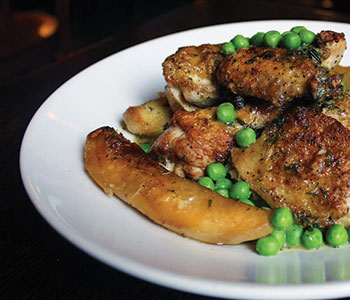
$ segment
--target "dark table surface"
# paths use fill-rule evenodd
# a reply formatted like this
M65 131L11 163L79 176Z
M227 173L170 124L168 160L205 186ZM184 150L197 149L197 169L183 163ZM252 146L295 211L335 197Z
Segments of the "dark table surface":
M2 132L0 136L1 152L0 159L1 163L0 238L0 299L141 299L145 298L158 299L210 299L206 297L169 289L134 278L109 267L91 257L71 244L52 229L33 207L22 185L18 166L20 144L25 130L34 113L50 94L64 82L81 70L104 57L130 46L153 38L195 27L231 22L268 19L305 19L350 22L350 15L336 11L298 5L299 1L255 1L251 0L237 1L217 1L201 0L173 10L144 23L135 28L131 28L60 59L54 63L45 66L21 78L0 87L0 119Z

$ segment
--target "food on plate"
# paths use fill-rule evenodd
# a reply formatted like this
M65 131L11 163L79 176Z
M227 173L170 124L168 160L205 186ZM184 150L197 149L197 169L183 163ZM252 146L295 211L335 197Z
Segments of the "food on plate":
M162 167L136 144L129 141L110 127L104 127L91 132L87 138L84 152L85 164L87 172L101 187L108 195L113 193L121 199L156 223L181 235L207 243L224 244L236 244L256 239L269 234L272 230L270 219L271 211L249 206L229 199L188 179L180 177Z
M278 115L279 111L267 103L257 102L255 103L247 104L242 108L236 111L232 124L228 126L224 123L219 121L217 117L217 108L213 107L204 109L198 109L194 111L179 110L175 112L167 129L157 138L152 147L151 152L161 159L166 161L171 164L172 168L176 174L183 177L186 176L196 180L203 176L206 167L214 162L225 162L229 156L231 150L235 144L235 134L247 126L255 128L261 128L268 122Z
M265 129L259 139L248 148L234 148L231 153L232 164L241 178L273 208L288 206L302 225L307 226L327 227L335 223L350 226L350 190L349 186L350 178L350 147L344 147L350 140L350 130L335 119L324 114L317 106L295 106L288 110Z
M198 46L180 47L176 53L167 57L163 63L163 73L167 84L165 90L170 105L174 112L178 109L193 110L218 104L225 96L225 86L236 92L246 95L258 96L270 101L276 105L300 96L310 88L308 80L298 77L304 75L315 79L312 88L313 96L318 97L320 90L319 79L325 80L326 71L318 70L315 64L329 68L335 67L340 61L346 48L345 34L332 31L322 31L316 35L304 27L285 32L281 35L277 30L272 30L266 33L259 32L251 37L249 46L249 39L238 34L231 41L220 44L206 44ZM244 76L237 72L233 74L234 78L230 79L230 75L216 70L220 66L225 69L233 71L236 66L257 73L261 72L261 80L267 89L272 87L272 91L266 91L268 97L264 96L263 88L254 88L252 92L249 88L249 80L253 80L254 76L249 72ZM287 76L294 76L295 82L284 81L287 85L280 84L278 78L286 80ZM227 56L233 56L236 50L241 50L234 64L230 58L223 58ZM278 70L265 69L272 66L270 60L278 61ZM235 86L235 79L244 79L247 84L243 86ZM292 43L290 47L285 47L296 35L298 48ZM241 56L247 57L248 66L240 61ZM269 75L274 76L274 80L268 80ZM219 85L217 77L222 79ZM221 65L222 60L227 62ZM252 52L257 52L254 57ZM283 72L284 76L278 73ZM251 52L246 55L246 51ZM305 61L305 57L310 58ZM219 73L218 77L215 72ZM257 57L260 53L261 57Z
M162 63L166 86L159 98L141 105L128 108L124 114L124 122L127 130L135 135L150 138L147 143L132 143L110 127L102 127L88 134L84 152L86 170L107 194L114 194L156 223L184 236L208 243L231 244L257 239L256 249L259 254L267 256L274 255L282 248L302 245L307 249L316 249L326 244L336 248L347 243L350 229L350 148L345 146L350 142L350 93L345 91L349 81L347 70L338 65L346 48L345 34L326 30L316 34L302 26L296 26L283 33L273 30L255 33L250 39L238 33L227 43L182 47Z
M145 136L158 136L163 132L171 118L172 114L168 102L163 93L161 93L158 98L155 99L138 106L134 106L130 107L124 112L123 116L125 125L127 130L132 133L136 135Z

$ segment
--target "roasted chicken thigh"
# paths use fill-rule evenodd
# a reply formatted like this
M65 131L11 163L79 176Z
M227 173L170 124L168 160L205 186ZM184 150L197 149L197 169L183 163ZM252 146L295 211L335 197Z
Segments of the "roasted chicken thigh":
M297 105L285 111L283 115L273 121L264 131L256 143L248 148L233 148L231 155L233 165L241 179L249 183L250 187L266 201L273 208L288 206L303 225L308 225L324 227L337 223L350 225L350 146L350 130L348 126L350 116L347 112L347 120L339 121L331 116L338 116L338 107L322 108L316 105L309 106ZM348 102L350 97L346 96Z
M313 98L317 99L325 95L330 95L342 92L341 81L341 76L335 74L331 75L329 71L297 51L281 48L246 47L239 49L234 53L225 57L216 70L216 75L219 83L228 88L234 93L240 95L256 97L269 102L275 106L281 106L292 100L311 94Z

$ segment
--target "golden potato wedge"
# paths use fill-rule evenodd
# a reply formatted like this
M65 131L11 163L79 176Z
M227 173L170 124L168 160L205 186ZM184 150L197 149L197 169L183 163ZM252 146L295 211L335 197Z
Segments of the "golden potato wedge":
M99 186L108 194L114 194L156 223L181 235L207 243L222 244L236 244L256 239L267 235L272 232L272 226L270 222L270 211L253 207L225 197L190 180L178 176L162 167L136 144L129 141L110 127L102 127L90 133L86 141L84 154L86 170Z
M166 98L163 94L160 94L159 98L150 101L146 103L139 106L134 106L130 107L125 111L123 115L125 124L128 131L134 134L144 136L158 136L163 132L166 125L171 119L172 113Z

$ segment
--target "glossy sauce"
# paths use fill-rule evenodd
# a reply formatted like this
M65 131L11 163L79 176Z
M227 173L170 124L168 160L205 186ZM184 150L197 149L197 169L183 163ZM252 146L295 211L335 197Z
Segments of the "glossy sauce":
M343 80L348 91L349 89L350 91L350 67L346 67L338 65L333 69L337 72L341 74L344 74L344 78Z

